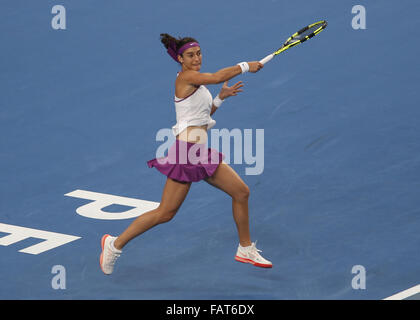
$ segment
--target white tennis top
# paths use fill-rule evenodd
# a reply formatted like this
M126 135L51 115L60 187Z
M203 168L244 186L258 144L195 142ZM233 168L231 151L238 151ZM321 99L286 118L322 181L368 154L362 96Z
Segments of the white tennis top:
M213 127L217 122L211 118L210 114L213 101L212 96L208 89L204 85L200 85L192 94L182 99L175 96L176 119L177 123L172 127L172 131L175 137L189 126L198 126L207 125L207 130Z

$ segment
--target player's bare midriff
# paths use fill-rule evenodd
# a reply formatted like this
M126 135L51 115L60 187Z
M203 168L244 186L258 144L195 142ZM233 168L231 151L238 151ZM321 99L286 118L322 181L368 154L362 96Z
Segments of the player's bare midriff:
M188 127L176 136L176 139L185 141L193 143L202 143L202 144L206 143L207 139L207 125L202 125L204 126L190 126Z

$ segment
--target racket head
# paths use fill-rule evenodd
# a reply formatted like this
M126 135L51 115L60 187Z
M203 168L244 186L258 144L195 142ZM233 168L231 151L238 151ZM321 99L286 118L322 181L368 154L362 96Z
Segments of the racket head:
M313 37L319 33L327 27L327 21L323 20L316 22L307 26L306 26L295 33L286 40L281 48L274 53L274 54L278 54L294 46L302 43L308 40Z

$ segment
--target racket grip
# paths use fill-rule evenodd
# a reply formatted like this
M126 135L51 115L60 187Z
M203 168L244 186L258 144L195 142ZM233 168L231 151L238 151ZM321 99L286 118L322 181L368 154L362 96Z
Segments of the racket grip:
M264 64L270 61L274 56L274 54L270 54L264 58L261 60L260 59L260 63Z

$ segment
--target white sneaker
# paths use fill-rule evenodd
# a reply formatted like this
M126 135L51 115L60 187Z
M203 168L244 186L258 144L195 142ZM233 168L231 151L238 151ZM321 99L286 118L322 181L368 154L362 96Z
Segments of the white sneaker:
M245 247L241 247L239 244L238 249L235 258L235 260L240 262L253 264L254 266L266 268L272 268L272 263L269 261L263 258L258 252L262 252L262 251L256 248L256 243L252 242L251 246Z
M120 255L121 255L122 251L117 249L112 246L111 247L111 242L116 238L107 234L102 237L101 242L102 251L100 257L100 265L103 272L108 275L112 273L113 271L115 262Z

